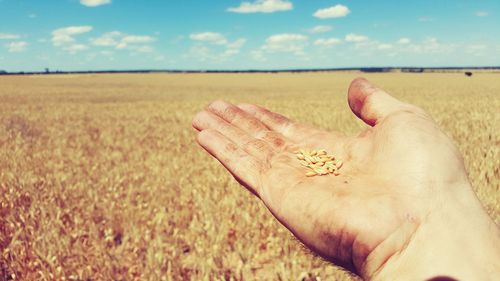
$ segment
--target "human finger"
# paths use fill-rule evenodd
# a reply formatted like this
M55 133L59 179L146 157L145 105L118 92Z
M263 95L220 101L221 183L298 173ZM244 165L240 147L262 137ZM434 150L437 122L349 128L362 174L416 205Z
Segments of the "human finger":
M406 111L410 113L423 112L422 110L417 107L400 101L374 85L364 78L357 78L352 81L348 91L348 102L351 109L355 115L369 125L374 126L393 113Z
M262 164L256 159L233 142L219 132L213 129L206 129L199 132L197 139L198 143L210 154L214 157L235 177L237 181L241 183L256 195L260 195L260 180L262 169Z
M273 149L266 141L252 137L241 129L229 123L223 119L209 111L201 111L193 119L193 125L196 129L201 130L212 129L216 130L251 155L263 161L271 157L273 153Z
M225 120L229 123L241 129L251 135L255 136L263 133L269 129L259 120L253 116L245 112L236 106L230 103L223 101L213 101L207 108L207 110L213 113L221 118Z
M319 131L315 129L302 125L292 121L286 117L280 114L271 111L265 108L252 104L240 104L237 106L244 111L254 116L258 119L270 129L280 133L284 136L294 141L298 142L302 140L307 137L311 137L315 134L319 133Z

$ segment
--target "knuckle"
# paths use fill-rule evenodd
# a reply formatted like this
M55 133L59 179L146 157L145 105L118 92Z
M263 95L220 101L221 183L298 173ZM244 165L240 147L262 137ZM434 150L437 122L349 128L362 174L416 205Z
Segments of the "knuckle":
M271 113L271 118L277 123L281 125L287 125L289 122L289 120L285 117L279 114L275 113Z
M266 144L262 140L256 139L252 139L248 141L243 146L247 149L255 149L260 151L266 149Z
M250 128L254 130L261 130L265 129L265 128L260 121L254 118L248 118L248 123Z
M224 101L218 100L213 102L208 106L209 110L210 110L218 115L222 116L223 118L229 120L227 121L232 121L238 112L238 109L233 105Z
M430 117L430 114L429 116L428 112L421 108L413 105L410 105L410 108L411 112L412 112L417 115L423 117Z
M230 133L234 134L239 135L234 129L233 126L225 122L217 122L215 126L216 128L222 132L226 133Z
M406 104L404 108L398 112L402 115L408 116L406 117L410 119L416 119L414 118L421 119L428 119L431 117L430 116L426 111L419 107L414 105L408 104Z
M283 147L286 143L284 139L276 134L276 133L269 131L265 133L263 137L263 140L271 144L276 147Z
M226 106L224 110L221 112L223 117L230 122L231 122L234 120L238 113L238 110L233 106Z
M226 106L228 104L224 101L220 100L216 100L216 101L211 102L208 107L211 108L221 108Z
M238 150L238 146L236 144L232 143L226 143L224 147L224 150L228 152L236 152Z

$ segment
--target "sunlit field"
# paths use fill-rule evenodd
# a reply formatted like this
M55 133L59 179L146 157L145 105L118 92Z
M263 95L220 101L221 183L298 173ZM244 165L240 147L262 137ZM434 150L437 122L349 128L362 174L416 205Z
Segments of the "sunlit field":
M261 104L296 120L326 129L355 134L366 125L356 119L347 105L346 94L350 81L361 73L334 72L302 74L138 74L92 75L0 76L0 280L303 280L350 280L354 278L309 253L272 217L264 206L246 190L238 185L226 171L197 145L191 123L194 114L214 99ZM500 224L500 73L476 73L471 78L459 73L428 73L418 74L387 73L363 75L402 100L418 105L430 112L437 122L455 141L463 154L474 189L490 215Z

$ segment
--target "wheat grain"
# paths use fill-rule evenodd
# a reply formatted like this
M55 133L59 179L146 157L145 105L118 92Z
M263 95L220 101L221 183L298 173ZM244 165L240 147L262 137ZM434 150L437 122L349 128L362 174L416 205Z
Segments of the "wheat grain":
M300 149L299 151L294 151L296 158L300 160L299 163L307 168L306 176L310 177L318 175L327 175L329 174L340 175L338 170L342 167L343 163L341 160L335 161L335 157L329 154L323 149L317 150L313 150L309 151L304 149Z

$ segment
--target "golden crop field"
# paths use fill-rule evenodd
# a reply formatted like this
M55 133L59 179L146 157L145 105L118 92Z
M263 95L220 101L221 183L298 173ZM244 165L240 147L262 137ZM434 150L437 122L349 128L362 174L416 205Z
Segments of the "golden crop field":
M277 74L139 74L35 76L0 76L0 280L331 280L352 280L349 275L311 255L269 213L261 203L231 178L222 167L196 144L190 118L214 99L258 103L297 120L323 128L354 134L364 126L350 111L346 101L346 93L350 81L361 73L334 72L329 73ZM386 73L363 75L402 100L418 105L429 111L446 132L455 140L463 154L474 189L490 215L500 224L500 73L477 73L469 78L460 73L428 73L418 74Z

